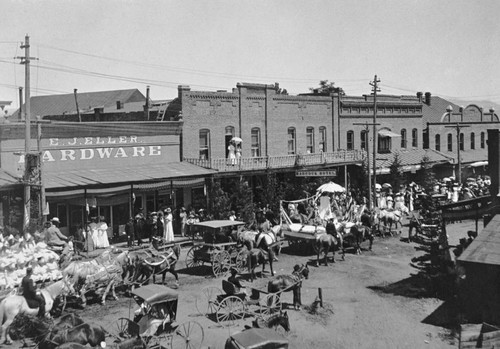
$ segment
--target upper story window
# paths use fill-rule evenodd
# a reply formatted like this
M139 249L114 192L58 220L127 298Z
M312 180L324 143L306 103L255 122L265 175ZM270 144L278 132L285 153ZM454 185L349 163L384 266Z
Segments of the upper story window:
M251 131L251 156L254 157L260 157L261 155L261 142L260 129L258 128L252 128Z
M306 153L309 154L314 153L314 128L312 127L307 127L306 130Z
M387 153L391 152L392 144L392 140L390 136L388 135L384 135L382 131L384 130L379 130L378 137L378 153ZM390 131L391 130L385 129L386 131Z
M460 150L463 151L464 149L464 134L462 133L460 133L459 138L459 142Z
M322 152L327 152L327 131L326 127L322 126L319 129L319 151Z
M472 150L475 149L475 134L473 131L470 135L470 146Z
M365 150L367 145L367 134L368 134L366 130L362 130L360 134L361 145L361 149Z
M441 147L440 134L436 134L435 137L435 149L436 151L440 151L441 149Z
M288 153L289 155L293 155L296 154L296 129L292 127L291 127L289 128L288 129L288 141L287 139L288 145Z
M481 148L485 148L485 132L481 132L480 137L480 146Z
M210 157L210 130L206 129L203 129L199 131L199 158L203 160L208 160Z
M229 154L229 147L231 139L235 136L235 128L232 126L226 126L225 129L225 146L226 158L228 158Z
M449 133L447 135L447 150L449 151L453 151L453 140L452 135L453 134Z
M418 146L418 131L415 127L413 130L412 128L412 147L417 148Z
M405 129L401 129L401 148L406 149L407 147L407 130Z
M347 149L350 150L354 149L354 132L352 131L347 131Z

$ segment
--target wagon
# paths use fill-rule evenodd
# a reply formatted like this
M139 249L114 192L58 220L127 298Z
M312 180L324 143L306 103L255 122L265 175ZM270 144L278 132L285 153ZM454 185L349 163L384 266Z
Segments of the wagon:
M204 337L204 332L203 328L199 323L192 321L179 324L175 321L176 319L178 302L178 294L174 290L162 285L152 284L132 290L133 297L141 308L136 311L133 321L127 318L119 318L114 326L117 331L117 338L122 340L134 337L140 336L144 343L146 348L153 349L201 348Z
M223 349L288 349L288 340L271 330L267 329L250 329L235 334L228 338Z
M214 276L218 277L226 275L232 267L240 271L245 267L246 259L246 255L243 249L237 246L237 242L231 241L230 235L232 231L240 229L245 223L240 221L222 220L214 220L192 224L196 228L198 233L202 238L202 242L197 241L193 241L193 245L187 253L186 262L186 268L193 268L209 263L211 265L212 271Z
M222 280L222 290L217 287L210 286L202 289L201 297L195 299L195 304L198 311L201 315L212 316L222 326L226 327L234 325L237 321L245 318L254 316L265 319L272 315L281 311L282 305L280 298L281 292L275 293L269 293L262 288L251 287L252 294L249 298L245 292L236 292L235 286L226 280Z

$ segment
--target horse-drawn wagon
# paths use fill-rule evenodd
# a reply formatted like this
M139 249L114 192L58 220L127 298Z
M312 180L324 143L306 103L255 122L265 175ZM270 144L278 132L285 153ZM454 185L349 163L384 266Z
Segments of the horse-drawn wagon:
M176 321L178 306L178 294L174 290L162 285L151 284L136 289L132 291L133 296L140 307L136 312L133 320L126 318L119 318L115 324L115 328L117 332L116 337L121 340L139 336L142 340L146 348L151 349L201 348L204 338L204 331L202 326L198 322L190 321L179 324Z
M270 329L249 329L232 335L227 340L224 349L288 349L289 341Z
M234 232L239 230L245 223L240 221L222 220L215 220L213 221L206 221L193 224L199 234L202 238L202 242L194 240L193 245L187 253L186 262L187 268L192 268L209 263L212 269L213 275L217 277L226 275L232 267L242 271L246 263L246 255L244 251L237 246L237 242L230 237Z

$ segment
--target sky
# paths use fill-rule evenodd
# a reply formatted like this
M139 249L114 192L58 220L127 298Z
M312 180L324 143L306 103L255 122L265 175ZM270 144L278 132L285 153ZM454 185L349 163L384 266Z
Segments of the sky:
M232 90L238 82L269 84L278 83L291 94L307 93L322 80L333 82L349 95L369 94L372 88L369 84L377 74L381 94L415 95L419 90L450 99L479 100L500 103L500 1L494 0L308 0L157 0L2 0L2 14L0 37L0 101L12 101L12 108L18 108L18 88L25 86L24 67L16 57L25 55L20 46L27 34L30 38L31 74L31 96L40 95L98 91L138 88L145 96L147 84L153 100L176 98L178 85L189 85L191 89L203 91Z

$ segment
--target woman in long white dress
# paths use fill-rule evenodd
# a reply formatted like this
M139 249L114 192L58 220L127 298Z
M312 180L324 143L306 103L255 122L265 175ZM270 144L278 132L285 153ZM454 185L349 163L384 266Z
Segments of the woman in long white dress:
M235 144L232 142L231 141L228 147L228 157L230 161L230 164L233 165L236 163L236 155L235 150L236 152Z
M97 228L98 226L96 221L98 219L95 217L91 217L91 222L89 225L89 230L88 234L89 234L93 242L94 248L96 249L101 247L99 245L98 232Z
M173 242L174 242L174 238L173 225L172 220L173 222L173 217L172 212L170 208L165 209L164 226L164 239L166 243Z
M98 247L101 248L106 248L110 246L109 243L107 233L108 226L103 216L99 216L99 221L97 225L98 237Z

